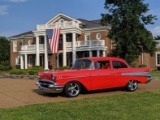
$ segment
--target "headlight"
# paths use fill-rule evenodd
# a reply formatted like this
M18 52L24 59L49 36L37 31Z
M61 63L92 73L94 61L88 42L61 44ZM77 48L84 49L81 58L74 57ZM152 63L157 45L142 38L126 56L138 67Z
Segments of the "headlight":
M38 73L37 78L40 79L40 75Z
M51 75L51 80L54 82L56 82L56 77L53 75Z

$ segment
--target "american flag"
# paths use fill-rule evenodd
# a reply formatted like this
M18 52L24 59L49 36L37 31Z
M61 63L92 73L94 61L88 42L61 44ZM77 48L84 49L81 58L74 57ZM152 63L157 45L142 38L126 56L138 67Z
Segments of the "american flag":
M46 29L47 36L49 41L49 44L51 52L56 53L58 52L59 39L60 35L60 30L62 29L58 28L53 28L55 29Z

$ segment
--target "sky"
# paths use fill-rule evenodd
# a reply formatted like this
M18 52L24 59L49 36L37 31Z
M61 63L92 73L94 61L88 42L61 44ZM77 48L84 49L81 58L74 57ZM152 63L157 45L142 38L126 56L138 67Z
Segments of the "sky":
M37 24L44 24L47 22L55 16L60 12L71 17L75 18L80 18L88 20L94 20L101 19L101 15L102 13L106 14L107 12L108 11L104 9L104 4L105 0L0 0L0 36L10 37L19 34L30 31L35 30ZM146 28L150 31L151 31L154 37L155 37L159 35L160 37L160 9L159 4L160 6L160 0L144 0L144 3L148 3L149 5L149 10L147 14L152 14L157 16L158 20L155 20L153 25L147 25Z

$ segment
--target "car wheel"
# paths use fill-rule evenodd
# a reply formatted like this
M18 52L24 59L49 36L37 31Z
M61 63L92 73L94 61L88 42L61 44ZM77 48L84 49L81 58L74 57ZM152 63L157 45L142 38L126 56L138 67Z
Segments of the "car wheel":
M77 82L70 82L66 84L64 91L66 96L69 97L74 97L78 96L81 90L81 85Z
M128 81L128 82L126 86L126 89L129 91L135 91L137 89L138 85L137 81L135 80L132 80Z

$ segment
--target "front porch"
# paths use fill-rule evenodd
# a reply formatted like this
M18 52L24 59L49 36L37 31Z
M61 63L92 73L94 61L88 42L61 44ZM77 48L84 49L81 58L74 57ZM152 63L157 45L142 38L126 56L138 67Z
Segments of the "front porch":
M71 67L73 65L74 61L73 62L73 57L77 58L76 59L84 57L96 57L103 56L104 58L105 54L105 50L86 50L84 51L76 51L74 55L72 52L73 51L67 52L65 53L65 57L64 59L63 51L60 52L56 54L48 54L48 64L47 62L48 66L46 66L50 69L58 67L67 66ZM24 54L26 55L21 55L20 58L20 69L26 69L30 68L34 66L38 66L36 64L36 59L37 59L35 54ZM40 54L39 57L39 66L43 67L45 70L45 54Z

